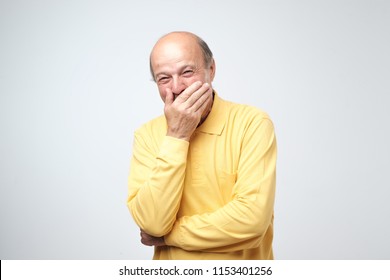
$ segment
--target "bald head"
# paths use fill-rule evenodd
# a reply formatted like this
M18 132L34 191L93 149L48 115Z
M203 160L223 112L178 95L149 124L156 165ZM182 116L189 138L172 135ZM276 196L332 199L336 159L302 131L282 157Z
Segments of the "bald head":
M200 54L203 58L204 67L209 67L213 61L213 55L207 44L198 36L192 33L188 32L172 32L165 35L158 40L154 46L150 55L150 70L153 80L156 81L154 69L158 59L162 56L169 57L167 56L173 57L173 54L179 50L182 50L190 53L194 55Z

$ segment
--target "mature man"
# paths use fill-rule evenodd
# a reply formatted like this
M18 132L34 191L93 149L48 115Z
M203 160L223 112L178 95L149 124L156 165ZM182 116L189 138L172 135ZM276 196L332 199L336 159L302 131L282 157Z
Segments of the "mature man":
M212 84L216 70L216 65L209 47L201 38L189 32L172 32L162 37L155 45L150 56L150 68L161 97L165 104L163 115L147 123L135 132L133 153L129 178L129 194L127 204L130 211L141 232L141 241L144 245L155 246L153 259L273 259L272 243L273 239L273 214L275 190L276 146L273 124L267 114L253 107L231 103L220 98L213 89Z

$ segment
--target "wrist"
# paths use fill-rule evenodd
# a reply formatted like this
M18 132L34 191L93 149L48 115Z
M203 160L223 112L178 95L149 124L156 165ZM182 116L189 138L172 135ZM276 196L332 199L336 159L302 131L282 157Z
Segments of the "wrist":
M191 137L191 135L187 135L182 133L172 131L168 129L166 136L174 137L175 138L189 142L189 141Z

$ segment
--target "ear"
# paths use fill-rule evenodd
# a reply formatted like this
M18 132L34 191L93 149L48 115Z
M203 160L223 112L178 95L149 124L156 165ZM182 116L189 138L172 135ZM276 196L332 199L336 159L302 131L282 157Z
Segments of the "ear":
M212 64L211 62L209 69L210 73L210 77L211 83L214 79L216 71L216 66L215 61L216 60L212 59Z

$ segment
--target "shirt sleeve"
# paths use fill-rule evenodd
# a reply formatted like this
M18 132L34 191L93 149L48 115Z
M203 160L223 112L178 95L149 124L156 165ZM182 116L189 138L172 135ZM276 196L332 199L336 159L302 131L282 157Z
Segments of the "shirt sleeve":
M165 241L167 245L179 247L185 250L192 251L219 252L228 252L259 247L268 230L273 231L273 215L276 179L276 140L272 122L267 118L253 122L245 134L242 144L242 150L237 172L237 179L233 189L232 200L224 206L214 212L197 215L180 217L175 223L170 233L165 236Z
M144 140L146 139L136 132L134 139L133 150L130 173L128 182L129 190L127 205L137 225L147 233L157 237L165 235L171 230L176 218L180 205L184 181L187 156L189 143L186 141L167 136L165 136L157 152L153 151L152 147L153 145L151 140Z

